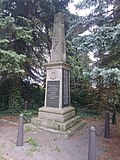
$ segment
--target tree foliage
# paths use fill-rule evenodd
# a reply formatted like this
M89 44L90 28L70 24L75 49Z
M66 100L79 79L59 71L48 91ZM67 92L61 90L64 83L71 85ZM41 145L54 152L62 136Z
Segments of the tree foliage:
M42 75L39 71L39 68L42 68L42 64L46 62L50 56L51 45L52 31L54 15L57 12L61 11L65 14L69 15L69 13L66 8L70 0L63 0L65 1L57 0L58 1L52 0L20 0L3 0L1 3L1 24L4 20L5 24L1 26L2 40L0 44L4 42L4 48L6 44L7 46L7 50L11 50L17 54L19 55L23 54L26 58L24 62L21 66L24 69L26 78L31 77L36 80L41 81L42 81Z
M44 71L42 67L43 63L47 62L50 57L51 48L52 30L53 24L54 14L60 11L65 15L70 15L67 9L67 5L70 0L43 0L2 0L0 4L0 69L1 85L7 80L12 78L14 83L15 89L9 91L12 92L6 97L9 98L11 94L12 99L16 97L20 97L21 91L22 93L22 97L25 101L26 97L20 89L21 89L22 85L21 81L31 78L35 81L42 82L44 79ZM34 103L36 100L36 96L27 99L28 101L33 100ZM26 86L25 92L31 86L31 82L28 82L28 88ZM7 99L3 95L3 97L0 102L2 102ZM32 95L30 97L34 95L35 89L31 90ZM2 96L3 91L1 86L1 94ZM14 103L11 99L11 106ZM43 96L43 92L41 90L41 95ZM15 92L19 94L15 96ZM43 103L41 99L39 103ZM8 84L12 85L11 83ZM17 103L18 101L14 102ZM3 93L6 94L8 93ZM38 101L39 97L37 100Z
M89 14L83 17L79 17L79 22L78 22L72 27L71 34L73 34L76 30L78 34L74 34L74 38L72 40L73 44L75 44L80 52L89 53L89 52L93 52L96 59L95 63L93 63L92 67L94 68L91 74L91 78L93 79L92 84L95 85L96 83L97 98L96 96L99 108L101 108L109 105L109 97L113 95L113 100L117 95L118 102L118 104L120 100L119 97L119 92L120 92L119 88L120 84L119 78L120 68L120 50L119 46L120 42L120 23L119 18L120 20L120 4L119 0L115 0L111 1L107 0L81 0L76 6L77 9L90 9L91 11ZM89 31L89 34L80 34L86 32L84 31Z
M119 0L110 1L108 0L100 0L96 1L88 0L82 0L76 7L79 9L86 9L90 8L91 10L90 14L88 16L84 17L80 25L80 22L79 21L78 27L84 27L85 29L90 31L90 34L82 37L80 36L76 38L75 37L75 41L79 41L79 44L81 44L79 49L81 50L81 49L88 52L89 51L95 52L95 57L98 57L98 63L102 65L106 66L110 65L112 68L115 64L114 61L117 63L116 66L119 67L120 58L119 49L120 26L119 22L120 16L120 4Z
M120 50L120 4L119 0L81 0L75 7L80 10L85 9L89 9L92 11L85 16L74 15L69 12L67 8L68 4L72 0L2 0L0 4L0 74L2 81L9 77L12 77L18 91L12 89L17 93L20 98L21 95L23 99L28 101L33 100L33 103L38 100L35 95L23 94L21 89L23 86L23 91L30 90L35 93L34 87L29 82L24 83L26 79L32 78L36 81L43 82L45 73L42 65L50 59L52 39L52 33L54 14L60 11L64 14L65 20L66 35L67 61L72 66L71 75L71 84L72 104L79 107L90 107L99 106L99 109L108 105L110 96L119 97L119 90ZM94 53L95 63L92 63L89 56L90 52ZM6 96L14 97L14 92ZM89 31L89 34L85 34L85 31ZM38 91L39 87L37 87Z
M19 73L23 73L24 71L22 65L25 62L26 56L21 53L18 52L13 49L14 39L15 36L18 39L22 37L23 38L25 37L21 35L21 32L25 34L23 35L27 34L27 31L25 30L21 27L21 28L16 25L15 26L14 20L15 19L10 16L4 18L0 17L0 62L1 60L0 67L0 75L3 77L1 78L8 77L8 75L18 74Z

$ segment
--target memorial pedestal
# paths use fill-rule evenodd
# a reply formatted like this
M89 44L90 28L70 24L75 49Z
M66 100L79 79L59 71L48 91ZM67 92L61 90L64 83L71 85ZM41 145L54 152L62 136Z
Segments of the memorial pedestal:
M59 109L72 105L70 103L70 68L71 68L69 64L62 62L51 62L53 63L48 63L44 65L46 68L47 75L46 78L46 87L45 98L45 102L44 107L58 108Z
M46 82L45 103L44 107L39 109L38 117L31 120L31 123L38 127L38 128L52 133L56 133L57 135L61 135L65 137L68 137L73 134L75 130L81 128L85 123L86 122L81 122L81 120L80 116L75 116L75 108L70 106L70 66L67 64L63 62L59 62L55 63L51 63L45 64L46 69L47 73Z

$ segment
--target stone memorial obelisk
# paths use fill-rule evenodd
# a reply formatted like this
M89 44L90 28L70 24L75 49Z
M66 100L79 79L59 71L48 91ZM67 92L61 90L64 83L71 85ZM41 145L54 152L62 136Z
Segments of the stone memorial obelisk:
M38 117L32 119L32 123L36 124L40 128L46 131L48 131L62 135L68 136L72 134L73 132L74 131L82 126L83 126L84 122L81 122L81 120L79 116L75 116L75 108L71 107L70 96L70 65L66 63L66 55L65 38L64 23L64 19L63 15L60 11L59 13L55 14L54 20L53 31L52 48L51 61L48 63L43 65L47 68L46 69L47 74L46 79L45 102L43 107L39 109Z

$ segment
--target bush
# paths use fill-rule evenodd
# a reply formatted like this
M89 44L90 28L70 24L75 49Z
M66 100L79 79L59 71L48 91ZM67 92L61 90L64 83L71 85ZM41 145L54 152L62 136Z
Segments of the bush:
M37 84L32 84L28 81L25 81L21 80L20 83L16 83L16 80L14 79L9 79L2 82L0 84L0 111L7 111L14 112L14 110L18 111L22 109L22 110L26 109L25 106L25 101L27 101L27 109L36 109L36 111L39 107L43 106L44 98L44 89Z
M9 98L9 109L19 109L17 108L21 109L22 104L23 106L24 100L21 95L21 93L18 88L13 88L10 93Z
M3 111L8 109L9 107L9 92L10 88L9 84L9 80L7 80L3 82L0 82L0 111Z
M21 86L21 94L24 99L24 100L28 102L28 109L37 109L41 107L42 105L43 107L44 101L44 88L40 87L38 84L34 83L30 84L30 82L26 81L22 81Z
M93 88L88 84L81 82L83 83L77 83L77 85L75 85L71 86L71 103L73 107L75 107L77 113L83 111L83 112L89 110L91 110L91 112L93 111L97 111L97 107L98 106L94 105L94 101L95 102L97 97L96 94L96 90Z

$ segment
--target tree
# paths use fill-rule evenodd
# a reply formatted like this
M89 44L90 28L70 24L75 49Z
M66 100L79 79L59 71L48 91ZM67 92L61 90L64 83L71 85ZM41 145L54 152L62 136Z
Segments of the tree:
M25 0L3 0L1 4L1 18L11 17L11 19L13 19L14 26L19 27L17 28L14 27L14 29L12 36L8 38L12 41L12 45L11 46L9 44L8 49L11 47L12 50L19 55L22 54L26 56L26 60L25 60L23 65L22 66L25 72L24 76L28 77L31 77L36 80L41 81L43 80L41 72L39 72L39 68L42 69L42 64L46 62L49 58L50 57L52 30L54 15L57 12L61 11L66 14L70 14L69 13L66 8L70 0L63 0L65 1L57 0L58 1L52 0ZM3 35L3 39L4 37L6 35ZM18 30L16 32L15 29L16 29Z
M119 22L120 16L120 4L119 0L115 0L111 1L107 0L81 0L76 7L78 9L91 9L91 11L89 15L83 17L79 17L79 21L75 25L71 27L71 33L72 35L75 31L78 34L74 34L74 38L72 39L72 43L77 46L78 50L85 53L94 52L94 57L98 60L93 64L93 68L95 67L99 67L99 74L95 74L94 69L93 71L95 78L93 84L95 83L95 80L97 80L98 97L97 101L98 101L100 105L100 107L103 107L103 102L101 105L100 103L104 101L103 100L101 95L104 95L104 97L107 95L106 90L112 91L112 94L114 91L114 97L118 96L119 99L119 85L120 79L118 75L117 80L116 79L116 71L117 69L119 74L120 70L120 54L119 50L120 50L119 46L120 40L120 20ZM80 35L83 33L88 30L89 34ZM105 79L105 75L107 74L106 78L108 83L106 87ZM110 82L111 78L113 80L112 83ZM116 87L113 87L114 86L115 81ZM111 71L112 67L113 69L111 73ZM111 84L112 84L113 85L111 88Z
M119 100L120 92L119 88L120 84L120 70L116 68L114 69L113 67L112 69L100 68L96 67L96 69L95 67L91 73L92 79L93 79L94 87L96 87L97 93L97 100L98 101L94 102L97 107L98 105L98 109L101 110L104 108L109 109L111 108L109 108L111 104L111 102L113 106L113 103L119 105L120 99Z
M14 84L13 88L9 91L16 91L13 94L9 92L8 99L12 94L12 100L15 93L19 93L18 96L19 97L21 90L21 81L28 80L32 78L34 81L43 82L45 73L42 64L47 62L50 57L51 48L52 30L53 24L54 14L60 11L66 15L70 15L67 9L67 5L70 0L32 0L2 0L0 4L0 61L0 76L2 81L1 82L1 87L4 81L5 83L8 77ZM0 92L2 95L2 87L1 88ZM8 86L11 84L10 81ZM32 84L27 83L30 85ZM9 86L8 89L9 90Z
M82 18L82 21L79 22L77 26L78 28L83 27L86 29L84 30L89 30L90 32L90 34L86 36L80 37L79 37L78 41L81 42L82 42L80 48L81 49L88 51L92 51L95 52L95 56L99 58L99 59L98 63L102 65L106 66L110 65L112 67L113 62L115 59L116 65L118 68L119 66L120 58L119 49L119 45L120 27L119 23L120 13L120 4L119 0L115 0L111 1L107 0L99 0L97 1L93 0L87 1L89 0L82 0L76 7L79 9L85 9L90 8L91 10L90 14L87 16ZM83 47L82 45L83 43Z

